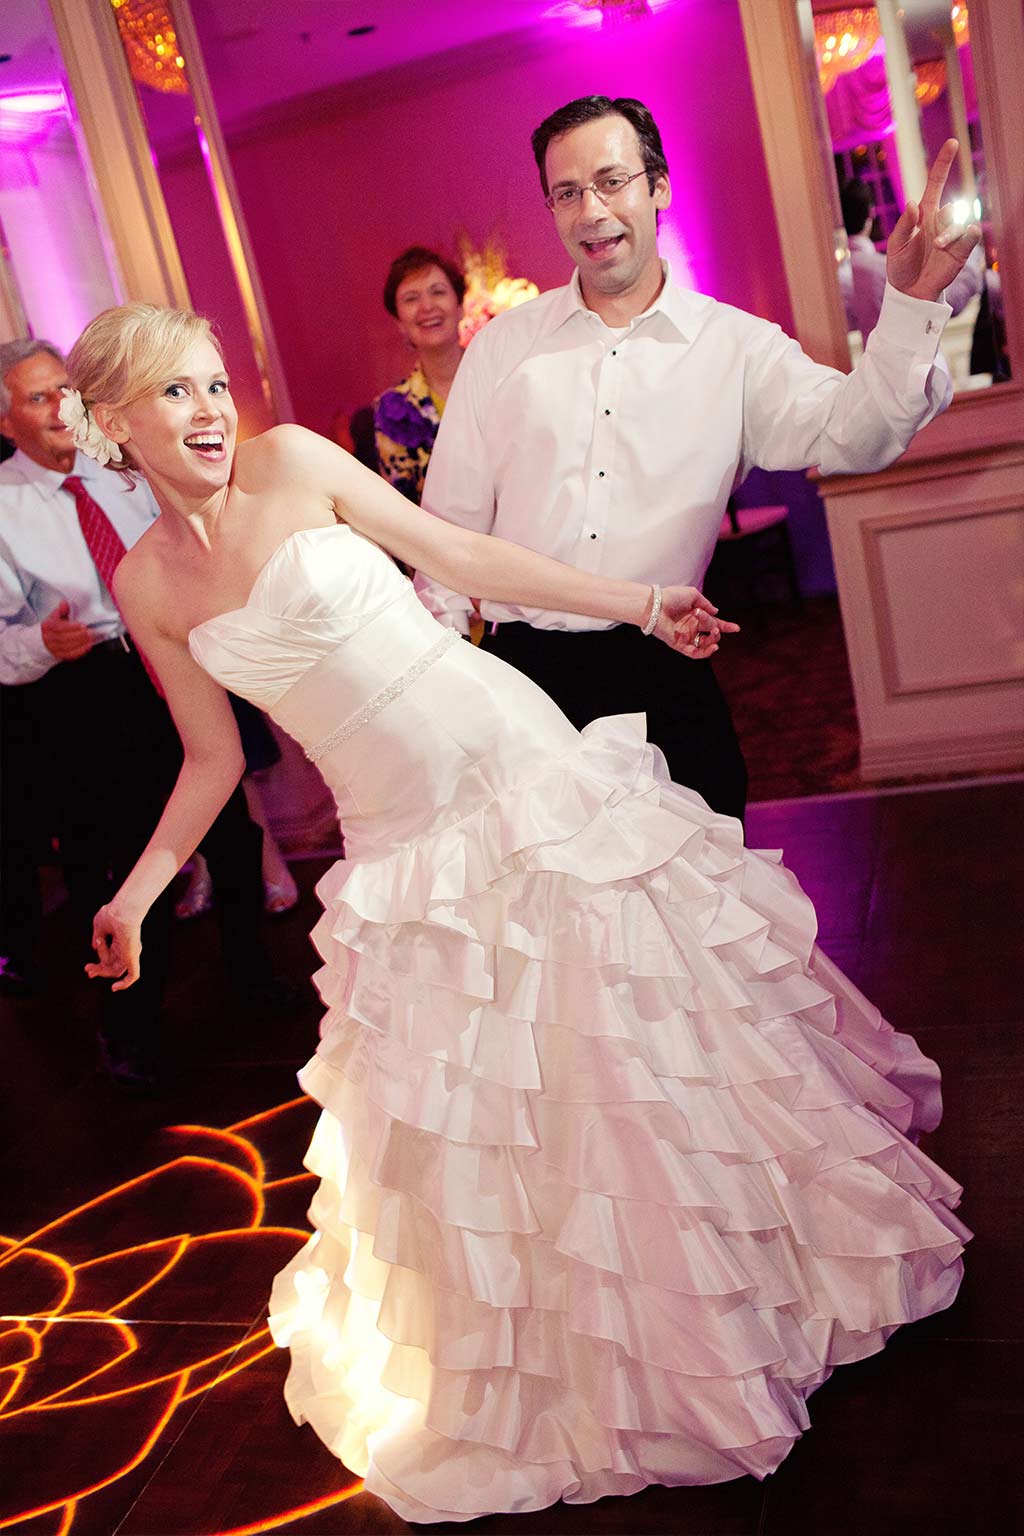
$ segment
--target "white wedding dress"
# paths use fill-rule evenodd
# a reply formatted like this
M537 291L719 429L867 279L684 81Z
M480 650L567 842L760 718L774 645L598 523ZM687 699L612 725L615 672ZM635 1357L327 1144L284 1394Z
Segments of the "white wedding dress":
M669 781L637 715L600 720L580 734L530 680L436 625L387 555L341 525L292 534L264 566L245 605L192 631L191 650L210 675L265 710L308 751L337 797L348 856L322 879L318 984L327 1008L319 1048L299 1079L323 1110L306 1162L320 1180L310 1213L315 1235L275 1281L270 1308L273 1337L292 1352L287 1404L365 1484L408 1520L454 1520L633 1492L650 1483L707 1483L774 1470L809 1422L804 1400L838 1365L876 1352L896 1326L946 1307L957 1293L965 1228L952 1213L961 1190L913 1144L940 1116L938 1069L887 1023L816 947L814 910L775 855L744 851L739 825Z

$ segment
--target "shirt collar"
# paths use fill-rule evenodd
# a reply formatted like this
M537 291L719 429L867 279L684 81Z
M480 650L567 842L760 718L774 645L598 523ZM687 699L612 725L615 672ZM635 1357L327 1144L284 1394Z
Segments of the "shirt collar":
M63 472L51 469L39 464L20 449L11 458L11 465L16 467L21 478L25 483L35 485L42 489L52 492L60 490L67 475ZM98 473L105 473L98 464L78 450L69 474L81 477L85 481L94 480Z
M657 314L664 314L684 340L691 339L696 330L696 310L699 305L707 302L700 296L679 288L673 283L670 265L664 258L661 263L664 279L661 291L651 305L631 323L634 327L640 322ZM577 268L570 283L560 290L559 300L553 307L548 329L549 333L556 330L578 313L588 316L594 313L585 304L582 297L579 268Z

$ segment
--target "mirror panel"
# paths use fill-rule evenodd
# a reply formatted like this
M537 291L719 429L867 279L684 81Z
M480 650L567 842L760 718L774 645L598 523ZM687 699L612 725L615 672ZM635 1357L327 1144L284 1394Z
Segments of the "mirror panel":
M957 390L983 388L1010 378L997 247L991 218L982 129L971 51L969 6L940 0L879 0L874 6L838 7L833 0L796 0L806 47L811 49L822 109L824 146L842 206L836 232L836 275L846 314L851 361L856 361L878 316L884 285L884 246L908 196L919 196L926 169L947 137L957 137L962 149L948 179L946 196L962 219L980 221L986 238L947 295L954 310L941 344Z

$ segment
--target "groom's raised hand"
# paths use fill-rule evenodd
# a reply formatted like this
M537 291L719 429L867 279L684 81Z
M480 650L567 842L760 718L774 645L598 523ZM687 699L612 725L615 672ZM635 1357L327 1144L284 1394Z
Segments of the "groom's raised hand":
M981 237L981 228L975 223L957 224L950 205L943 207L941 201L947 177L958 150L958 140L948 138L941 148L930 170L921 204L909 200L888 241L886 259L887 278L890 285L913 297L934 301L940 299L944 290L958 274Z

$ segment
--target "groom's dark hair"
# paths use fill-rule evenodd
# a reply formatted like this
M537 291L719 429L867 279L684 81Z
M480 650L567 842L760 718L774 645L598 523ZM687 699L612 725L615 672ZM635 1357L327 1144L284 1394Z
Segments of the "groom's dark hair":
M657 124L648 108L639 100L632 98L610 98L600 94L575 99L548 116L532 133L531 142L545 197L549 192L545 162L547 147L552 140L588 122L612 115L624 117L636 131L649 190L653 194L657 177L668 175L668 165Z

